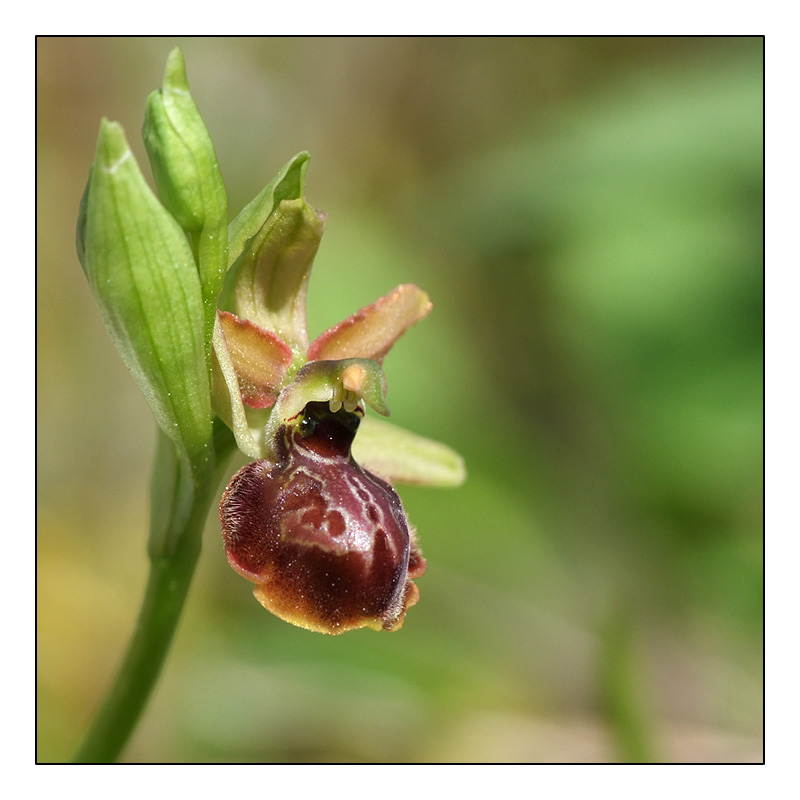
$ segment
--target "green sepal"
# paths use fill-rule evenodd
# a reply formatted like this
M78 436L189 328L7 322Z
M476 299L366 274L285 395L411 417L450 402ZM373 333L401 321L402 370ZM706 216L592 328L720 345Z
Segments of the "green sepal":
M227 196L213 143L190 92L183 55L179 48L175 48L168 56L162 89L153 92L148 99L142 132L160 200L185 231L190 234L203 292L207 343L209 348L217 303L227 270Z
M353 456L361 466L391 482L444 487L460 485L467 478L463 458L450 448L439 442L422 437L382 420L367 416L362 422L353 445Z
M270 182L234 219L228 227L228 268L232 267L243 252L249 240L253 238L263 226L273 211L282 200L291 200L301 198L304 193L305 177L311 155L303 150L287 162Z
M303 198L280 202L257 233L251 238L234 268L233 289L231 300L232 311L240 318L249 320L281 337L291 348L295 356L295 367L305 362L309 343L306 322L306 298L309 274L323 234L325 214L314 210Z
M77 252L113 341L141 389L159 425L183 452L193 458L205 451L212 431L209 378L203 334L204 317L202 293L196 266L184 232L151 191L141 173L120 125L102 120L94 163L81 205L77 229Z

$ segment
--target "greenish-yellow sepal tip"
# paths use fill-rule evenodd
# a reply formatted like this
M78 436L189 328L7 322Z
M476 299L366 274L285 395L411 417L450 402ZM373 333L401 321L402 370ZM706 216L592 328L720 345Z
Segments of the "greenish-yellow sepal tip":
M186 68L185 60L181 49L177 47L169 52L166 64L163 83L163 87L165 91L170 91L189 92L188 78Z
M131 154L122 126L103 117L101 121L95 163L107 172L113 173Z

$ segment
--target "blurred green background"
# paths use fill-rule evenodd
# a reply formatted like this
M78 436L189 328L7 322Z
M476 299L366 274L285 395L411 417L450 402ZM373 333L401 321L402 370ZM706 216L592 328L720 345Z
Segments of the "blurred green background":
M265 613L225 560L216 519L209 519L201 562L165 672L125 757L131 761L761 761L763 739L763 41L759 38L130 38L40 38L38 44L37 490L38 494L38 760L68 759L109 685L135 619L145 580L149 471L156 437L150 414L103 327L73 249L75 220L102 115L121 122L148 175L139 133L147 94L160 85L167 52L177 43L184 48L192 90L215 143L235 214L296 151L312 152L306 196L330 216L309 289L312 336L402 282L417 282L434 299L434 314L406 335L385 361L393 422L450 444L465 456L470 478L459 490L400 488L428 562L419 602L395 635L362 630L333 639L294 628Z

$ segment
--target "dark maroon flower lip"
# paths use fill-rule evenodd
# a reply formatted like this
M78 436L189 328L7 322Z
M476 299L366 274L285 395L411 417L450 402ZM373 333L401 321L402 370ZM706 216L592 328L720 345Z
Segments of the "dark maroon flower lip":
M395 630L402 626L406 610L418 600L418 590L411 579L422 575L426 566L409 526L399 496L388 483L360 467L349 452L363 412L331 411L328 403L309 403L298 418L279 428L276 437L277 462L259 461L247 465L235 475L223 496L220 510L223 538L230 564L240 573L256 583L254 593L263 606L289 622L313 630L334 634L361 627Z

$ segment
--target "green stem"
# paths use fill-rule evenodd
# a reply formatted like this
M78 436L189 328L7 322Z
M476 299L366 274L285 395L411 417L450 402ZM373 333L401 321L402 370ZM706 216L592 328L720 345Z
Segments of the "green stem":
M610 728L616 742L620 761L626 763L655 763L658 759L653 740L653 726L642 693L640 669L635 656L635 629L633 619L624 611L612 612L603 632L600 666L600 687Z
M116 760L133 732L161 671L180 617L200 552L203 528L216 488L213 451L217 450L217 466L221 468L230 452L232 437L217 433L217 449L210 442L205 453L191 463L181 456L166 435L160 431L151 487L151 525L149 545L150 571L144 598L130 643L114 684L74 759L78 763L104 763Z

